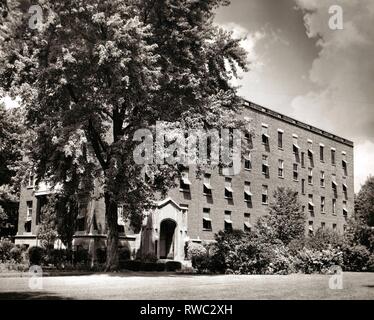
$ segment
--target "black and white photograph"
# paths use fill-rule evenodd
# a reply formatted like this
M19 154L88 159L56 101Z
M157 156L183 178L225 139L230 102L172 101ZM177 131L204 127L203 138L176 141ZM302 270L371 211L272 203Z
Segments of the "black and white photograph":
M0 0L0 300L109 300L138 301L136 306L126 308L137 318L165 318L240 315L234 301L285 300L374 300L374 0Z

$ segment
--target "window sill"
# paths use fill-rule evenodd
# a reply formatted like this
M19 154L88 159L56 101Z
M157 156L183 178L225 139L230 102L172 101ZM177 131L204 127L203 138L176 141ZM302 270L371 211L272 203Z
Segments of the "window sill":
M286 179L285 178L284 176L278 176L278 178L282 179Z
M253 170L251 169L246 168L243 170L248 171L249 171L249 172Z
M179 189L180 192L186 193L190 193L190 190L188 189Z
M278 147L278 150L284 151L285 150L281 147Z
M270 204L268 203L262 203L262 205L264 205L268 206Z
M233 200L233 197L223 197L227 200Z
M212 229L204 229L203 227L203 231L208 232L212 232Z

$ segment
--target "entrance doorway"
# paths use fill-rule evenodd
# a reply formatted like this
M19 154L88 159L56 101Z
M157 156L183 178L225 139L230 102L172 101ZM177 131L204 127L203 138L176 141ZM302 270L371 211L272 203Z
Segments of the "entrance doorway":
M168 219L161 222L160 231L160 258L163 259L174 259L175 253L175 236L176 222L172 220Z

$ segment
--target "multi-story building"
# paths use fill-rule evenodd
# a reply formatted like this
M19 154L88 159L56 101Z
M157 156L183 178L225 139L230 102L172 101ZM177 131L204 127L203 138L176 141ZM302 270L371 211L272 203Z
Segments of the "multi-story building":
M156 210L145 217L140 234L134 234L122 219L120 207L118 223L121 232L121 244L128 246L133 250L155 253L158 257L179 260L184 260L184 248L186 241L211 241L219 230L238 229L251 230L258 218L266 213L276 187L289 187L296 191L307 215L306 233L313 233L319 228L330 228L342 233L345 228L347 218L353 211L354 183L353 160L353 142L250 102L245 102L245 111L240 116L250 118L255 136L245 135L252 145L251 151L243 162L240 174L232 176L224 176L217 171L205 172L201 177L197 177L191 168L182 173L180 187L170 190L167 198L159 202ZM48 190L45 185L36 189L30 176L29 186L22 189L20 202L18 234L15 242L33 245L38 244L37 237L40 209L45 201ZM104 201L92 201L78 217L77 230L74 241L74 246L86 246L92 248L105 244L105 232Z

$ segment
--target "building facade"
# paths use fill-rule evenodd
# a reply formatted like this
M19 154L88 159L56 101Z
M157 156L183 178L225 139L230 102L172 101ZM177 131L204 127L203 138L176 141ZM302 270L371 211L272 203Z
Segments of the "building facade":
M259 217L267 213L269 203L277 187L287 187L296 191L307 216L306 233L314 233L319 227L333 229L340 233L344 232L346 221L353 212L354 198L353 142L327 132L250 102L245 102L245 111L239 116L250 118L254 136L246 134L244 138L248 140L252 147L242 164L240 174L232 176L224 176L217 171L206 172L197 178L192 168L183 172L179 187L170 190L167 198L159 202L155 210L146 214L140 233L134 234L123 219L120 207L118 223L121 233L121 245L143 253L154 253L161 259L171 259L183 261L185 256L184 249L186 241L212 241L219 230L238 229L251 230ZM38 245L37 235L40 212L49 190L47 186L35 188L31 176L29 186L22 189L20 202L18 231L15 242L31 245ZM82 246L94 251L96 247L105 246L105 232L104 201L91 201L78 217L79 221L74 241L74 247Z

